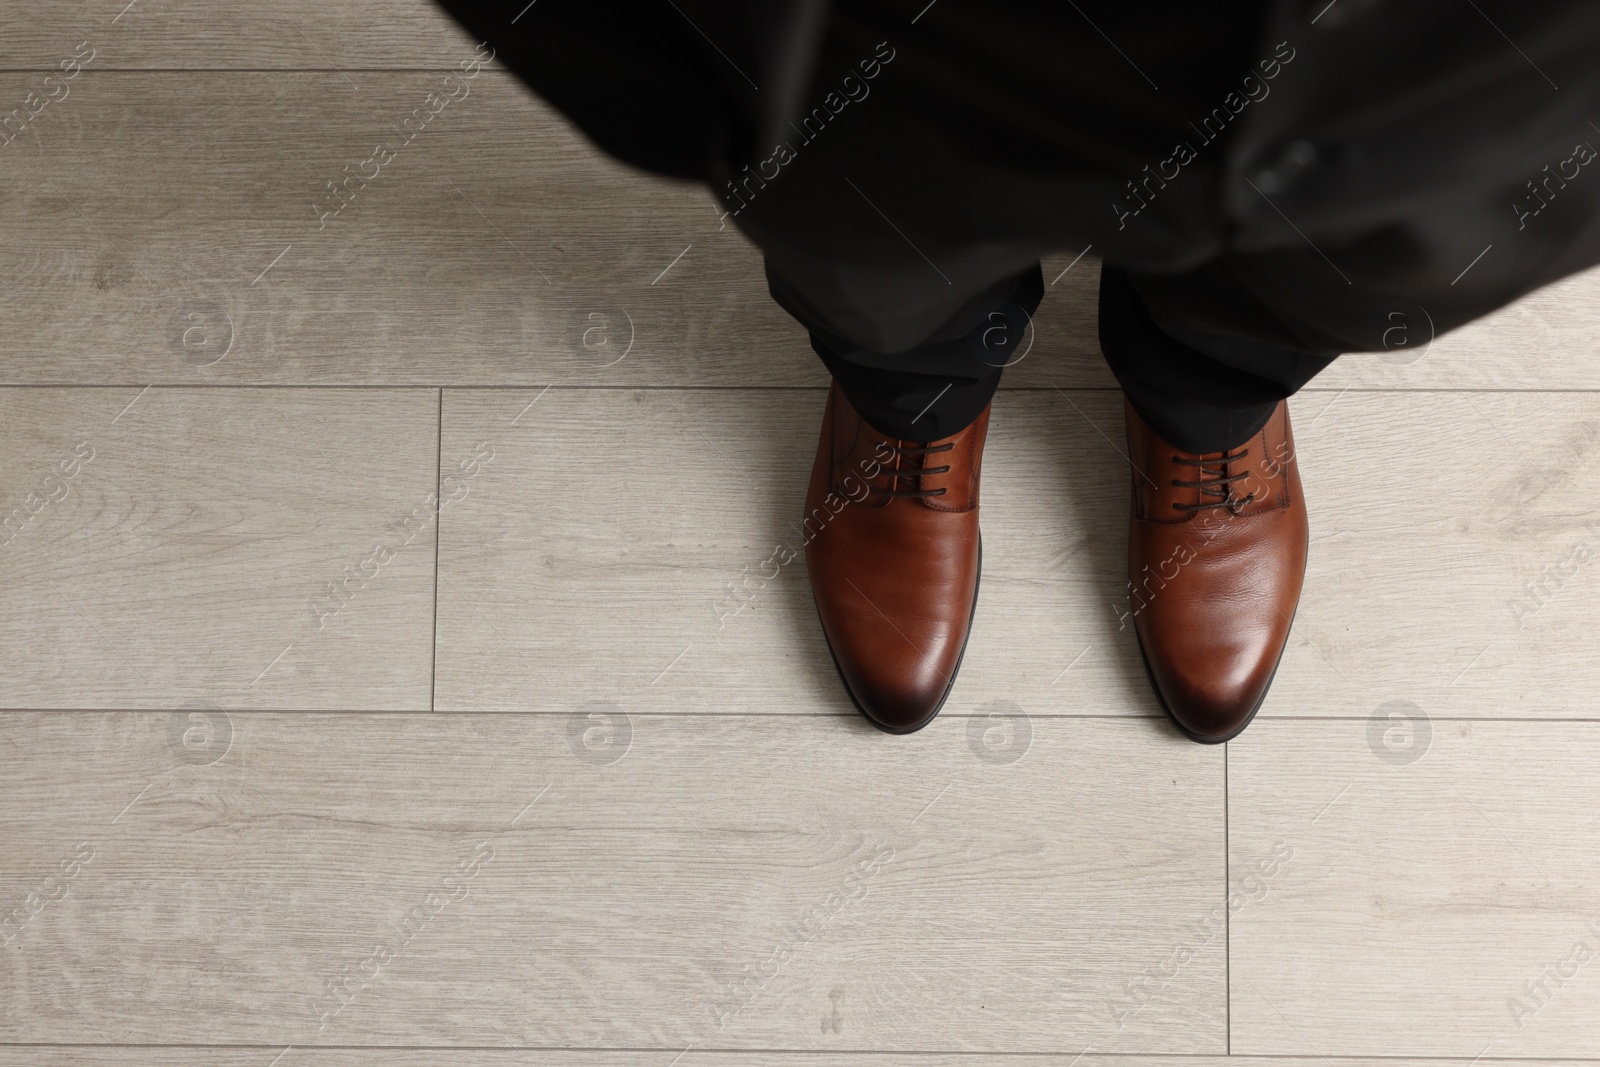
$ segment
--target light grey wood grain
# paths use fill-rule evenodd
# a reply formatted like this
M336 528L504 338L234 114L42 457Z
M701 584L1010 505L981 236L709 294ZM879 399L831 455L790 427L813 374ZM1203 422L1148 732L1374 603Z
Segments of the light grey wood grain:
M437 481L437 392L430 390L136 389L10 389L0 389L0 579L0 646L5 649L0 705L11 707L172 707L198 700L226 707L428 708L430 695L435 533L431 520L390 529L424 506ZM326 593L335 581L345 590L336 600ZM394 554L372 559L380 542Z
M112 1067L117 1064L227 1067L485 1067L639 1067L717 1067L733 1063L753 1067L968 1067L995 1060L992 1053L962 1053L782 1052L689 1050L675 1063L661 1051L622 1050L400 1049L347 1049L291 1048L276 1065L268 1061L284 1048L108 1048L27 1046L0 1049L0 1066L9 1067L38 1064L48 1067ZM1237 1067L1241 1058L1224 1056L1118 1054L1009 1054L1003 1061L1016 1067L1180 1067ZM1280 1067L1437 1067L1442 1063L1464 1066L1468 1061L1393 1057L1274 1057L1269 1062ZM1539 1060L1550 1067L1584 1067L1594 1060Z
M1432 714L1480 717L1597 717L1595 639L1600 568L1600 476L1593 459L1600 442L1600 398L1591 393L1348 393L1341 397L1303 396L1293 402L1300 462L1311 519L1311 550L1304 596L1289 645L1263 715L1366 714L1389 700L1412 700Z
M14 342L0 353L0 381L16 383L216 383L687 386L817 386L827 380L802 331L768 296L760 258L702 186L647 177L606 158L504 71L480 73L408 143L400 125L443 85L441 73L363 73L354 87L336 72L129 74L91 69L5 149L8 254L0 264L0 310ZM1600 389L1593 306L1600 273L1591 272L1534 294L1514 307L1423 347L1422 326L1406 351L1347 357L1314 383L1315 389ZM1005 375L1005 388L1114 387L1095 336L1097 269L1092 254L1062 274L1080 249L1046 257L1047 292L1028 355ZM227 359L201 367L174 358L167 332L173 314L214 307L231 318L237 342ZM24 98L40 74L0 74L0 97ZM370 183L350 178L348 206L329 219L318 214L339 204L327 183L376 172ZM384 166L373 155L380 142L396 152ZM197 154L204 159L204 181L194 179Z
M111 381L403 384L824 384L827 379L802 330L768 298L760 258L698 185L650 179L603 157L506 73L485 72L453 89L465 94L418 129L430 94L448 95L438 73L365 74L358 92L333 73L158 75L102 72L80 75L71 94L8 147L7 256L0 305L16 336L0 358L0 379L13 382L105 383ZM166 330L175 312L212 305L230 317L237 341L227 359L199 367L175 357ZM205 145L207 179L191 180L196 145ZM28 76L4 75L0 91L23 92ZM343 210L328 185L348 181Z
M1593 840L1600 827L1592 767L1600 756L1600 729L1594 724L1430 721L1423 726L1385 718L1372 727L1365 721L1303 723L1259 722L1229 747L1229 824L1235 882L1249 859L1283 841L1293 855L1232 918L1230 938L1232 1051L1255 1055L1425 1055L1453 1057L1595 1057L1600 1051L1594 1020L1600 1011L1600 905Z
M267 4L232 7L224 13L203 0L61 0L12 14L0 50L0 69L25 68L51 70L82 41L88 41L100 52L95 64L110 69L250 69L271 68L328 69L410 67L445 68L454 66L462 48L473 44L441 9L425 0L358 0L331 6L304 0L272 0Z
M175 759L168 713L7 713L0 721L9 770L0 781L0 832L7 842L0 894L26 914L0 958L0 1039L11 1042L309 1045L575 1046L679 1051L687 1047L810 1049L1206 1052L1223 1051L1223 938L1196 932L1223 905L1222 755L1130 722L1037 719L1015 762L987 760L968 723L951 717L910 738L892 738L845 719L633 715L608 724L567 715L324 715L233 712L227 754L204 766ZM1119 1023L1111 1008L1126 983L1168 960L1180 944L1192 954L1148 1006ZM78 852L89 857L61 882L61 860ZM29 891L57 898L26 916ZM349 976L341 1004L326 987Z

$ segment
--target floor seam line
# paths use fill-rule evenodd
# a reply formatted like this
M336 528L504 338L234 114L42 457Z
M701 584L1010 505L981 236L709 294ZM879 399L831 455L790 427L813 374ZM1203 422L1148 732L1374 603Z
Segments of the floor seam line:
M437 390L436 477L435 502L435 540L433 594L433 611L432 634L430 646L431 665L430 670L430 696L429 713L436 713L437 674L439 583L441 535L443 515L442 486L443 389L441 385Z

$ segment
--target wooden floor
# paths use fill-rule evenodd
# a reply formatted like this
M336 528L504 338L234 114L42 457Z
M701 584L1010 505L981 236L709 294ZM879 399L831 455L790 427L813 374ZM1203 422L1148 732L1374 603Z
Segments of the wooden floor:
M819 635L802 561L776 565L795 533L826 378L798 328L765 297L758 256L697 187L643 179L600 157L502 70L484 69L414 136L398 131L474 47L423 2L72 0L32 9L0 35L0 113L50 99L0 157L0 1065L741 1067L1222 1064L1232 1056L1338 1066L1600 1061L1600 658L1595 657L1600 515L1600 272L1567 280L1458 333L1340 362L1292 401L1313 525L1313 556L1293 639L1259 722L1223 749L1182 742L1159 715L1119 610L1126 507L1119 398L1095 347L1093 258L1053 257L1033 347L995 403L986 476L985 585L965 666L943 715L912 738L876 734L849 709ZM327 185L371 168L378 142L391 149L377 177L342 207ZM43 81L65 58L92 56L75 79Z

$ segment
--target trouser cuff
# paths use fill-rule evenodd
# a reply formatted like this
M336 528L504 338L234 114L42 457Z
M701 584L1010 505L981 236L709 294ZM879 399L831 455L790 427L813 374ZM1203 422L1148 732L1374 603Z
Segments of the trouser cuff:
M1229 451L1246 443L1264 426L1279 403L1335 359L1249 339L1186 331L1169 333L1158 324L1127 272L1108 265L1102 268L1099 309L1100 344L1107 363L1136 411L1161 438L1185 452L1201 454Z
M905 352L885 354L868 351L828 330L769 269L769 285L776 300L809 328L812 345L856 411L878 431L893 438L923 442L950 437L972 424L991 401L1006 367L1025 357L1033 339L1032 316L1043 296L1042 274L1037 263L1017 276L1005 278L970 300L932 335L932 339Z

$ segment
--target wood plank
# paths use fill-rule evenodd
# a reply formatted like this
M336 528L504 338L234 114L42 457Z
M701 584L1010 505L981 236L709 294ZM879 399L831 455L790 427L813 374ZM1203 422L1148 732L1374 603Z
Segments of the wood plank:
M35 1045L0 1049L0 1067L112 1067L131 1064L182 1067L387 1067L524 1067L531 1062L526 1051L507 1049L329 1049L293 1047L276 1066L266 1061L277 1050L260 1048L106 1047L58 1047ZM692 1049L670 1067L722 1067L729 1064L769 1067L965 1067L992 1060L989 1053L893 1053L851 1052L846 1059L835 1053L737 1051ZM1008 1054L1004 1062L1019 1067L1149 1067L1238 1067L1238 1058L1224 1056L1102 1055L1094 1054ZM541 1049L535 1062L541 1067L661 1067L667 1060L658 1050L575 1050ZM1388 1057L1278 1057L1271 1058L1276 1067L1466 1067L1466 1060ZM1544 1067L1591 1067L1595 1060L1537 1060Z
M759 257L697 185L646 179L600 155L508 75L486 72L464 85L466 94L412 135L401 127L442 83L436 73L365 74L358 92L335 74L102 74L82 74L70 96L2 152L17 174L0 201L8 219L0 300L16 336L0 358L0 380L22 383L529 384L707 384L822 385L827 378L800 328L768 298ZM175 347L167 328L173 316L196 308L231 321L236 343L227 358L210 364ZM377 169L368 188L352 177L343 209L328 184ZM195 144L207 145L207 181L192 181ZM0 90L21 94L26 76L4 75Z
M1235 882L1250 858L1283 843L1293 854L1233 917L1230 936L1232 1052L1255 1055L1425 1055L1463 1058L1595 1057L1600 988L1593 956L1600 943L1600 892L1596 889L1593 840L1600 827L1593 767L1600 754L1600 734L1594 724L1433 721L1408 764L1362 719L1336 722L1260 722L1229 747L1229 823Z
M228 707L428 708L430 695L435 533L431 522L389 529L421 507L437 481L437 393L431 390L135 389L0 389L0 595L8 606L0 621L6 668L0 675L0 707L176 707L192 700ZM336 599L326 592L337 581L343 591ZM373 560L378 542L391 551Z
M271 674L286 689L248 683L317 621L306 602L347 563L360 567L370 538L423 502L431 489L427 393L151 390L123 420L111 422L139 390L9 390L5 395L14 438L6 511L66 489L34 522L13 518L8 597L41 613L15 616L6 633L16 667L0 684L10 706L158 706L205 698L230 706L419 706L431 586L427 551L402 553L396 583L377 583L333 629L291 657L307 675ZM479 477L449 487L440 616L440 706L476 709L567 708L602 695L641 710L848 712L815 623L801 566L767 564L779 545L798 551L797 522L817 414L774 392L553 391L539 392L450 394L445 457L453 467L495 450ZM1591 717L1590 550L1594 402L1587 394L1484 397L1347 394L1326 417L1296 401L1315 539L1305 600L1265 715L1334 714L1405 698L1435 713L1490 717ZM1155 714L1126 625L1118 629L1122 482L1113 397L1074 393L1081 417L1060 394L1006 394L998 408L987 480L988 557L975 637L949 710L973 714L996 700L1013 700L1033 714ZM309 462L322 510L286 544L222 532L244 520L231 510L198 520L207 491L293 526ZM254 587L267 617L229 622L230 641L199 652L196 605ZM355 680L335 685L348 641L389 651L357 658L390 695L377 702ZM168 402L183 412L180 437L167 440L132 416ZM80 481L43 481L83 440L98 451ZM1386 457L1383 490L1372 491L1368 460L1337 462L1361 453ZM1497 478L1478 474L1506 463L1514 440L1525 453ZM255 457L282 453L296 461L262 471ZM283 573L260 591L263 560ZM382 494L354 506L351 484ZM156 554L127 562L123 542ZM608 500L609 520L596 522L593 500ZM728 582L754 594L743 611Z
M0 958L0 1041L262 1045L262 1064L285 1045L580 1046L678 1051L688 1047L848 1050L1223 1052L1223 938L1195 933L1223 904L1222 754L1124 721L1033 719L1029 745L1009 764L980 757L966 722L944 719L912 738L888 738L858 723L802 718L631 715L608 726L570 715L233 713L227 755L203 766L173 758L170 713L11 713L0 718L10 770L0 781L0 831L7 843L0 898L25 913ZM1112 1003L1127 982L1170 959L1179 944L1192 952L1161 993L1119 1027ZM29 891L56 898L28 913ZM67 877L62 859L86 856Z
M1392 699L1414 702L1430 714L1495 718L1597 717L1594 692L1600 670L1593 654L1600 553L1600 471L1591 460L1600 442L1600 398L1591 393L1411 394L1351 394L1297 398L1293 408L1313 539L1306 588L1291 641L1263 715L1367 714Z
M307 0L273 0L267 5L230 8L222 18L215 6L200 0L164 0L160 3L95 0L61 0L13 20L0 44L0 70L29 69L52 70L84 40L98 52L95 65L110 69L258 69L451 68L473 44L441 9L425 0L354 0L334 6Z
M90 69L1 154L14 181L0 195L8 223L0 244L0 305L14 341L0 356L0 381L19 384L198 383L690 386L818 386L827 380L802 331L767 295L759 254L720 214L711 193L699 185L648 178L606 159L505 72L485 72L408 143L398 127L442 83L439 73L363 73L354 88L338 72L126 73ZM1477 324L1406 352L1348 356L1315 383L1316 389L1600 389L1595 303L1600 273L1593 271L1548 288ZM1047 291L1029 354L1006 375L1005 388L1115 387L1097 349L1095 263L1070 250L1045 259ZM168 322L197 308L227 315L238 342L227 358L204 366L173 351ZM376 167L379 176L328 221L317 214L338 204L326 184ZM23 99L41 75L0 74L0 98ZM206 180L194 181L195 146L205 146ZM372 154L381 141L396 152L381 168Z

